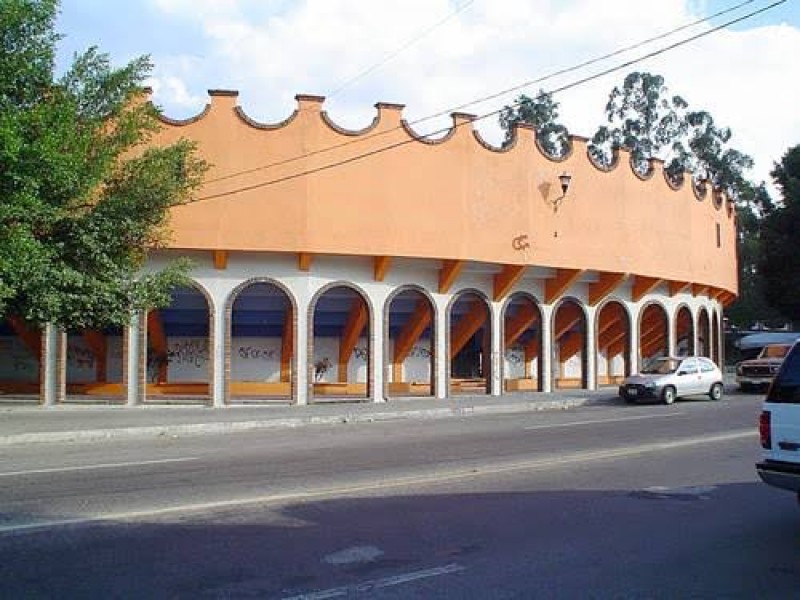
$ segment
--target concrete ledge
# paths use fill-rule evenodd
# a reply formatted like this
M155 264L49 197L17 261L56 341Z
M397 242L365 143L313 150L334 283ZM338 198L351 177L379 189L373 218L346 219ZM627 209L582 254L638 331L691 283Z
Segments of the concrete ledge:
M301 414L263 419L256 419L199 423L179 423L155 425L138 425L123 427L96 428L18 433L0 436L0 446L20 444L43 443L88 442L142 438L177 437L207 434L218 434L262 430L286 429L314 425L332 425L354 423L385 422L395 420L430 419L557 410L562 410L595 404L610 404L611 397L576 397L490 404L447 405L421 408L399 404L388 410L386 404L337 405L331 414ZM120 409L116 407L113 412L118 414Z

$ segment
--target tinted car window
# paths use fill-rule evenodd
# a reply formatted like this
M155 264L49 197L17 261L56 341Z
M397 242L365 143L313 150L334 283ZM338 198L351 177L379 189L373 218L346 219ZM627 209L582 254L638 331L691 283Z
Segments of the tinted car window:
M787 403L800 404L800 345L795 345L785 359L778 374L771 385L766 401L773 403Z

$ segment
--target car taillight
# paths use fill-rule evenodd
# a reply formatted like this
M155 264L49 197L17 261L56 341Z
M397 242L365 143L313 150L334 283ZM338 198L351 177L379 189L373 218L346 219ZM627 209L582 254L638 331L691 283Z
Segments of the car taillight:
M759 428L760 442L763 449L771 449L772 445L771 436L771 413L768 411L762 411L759 418Z

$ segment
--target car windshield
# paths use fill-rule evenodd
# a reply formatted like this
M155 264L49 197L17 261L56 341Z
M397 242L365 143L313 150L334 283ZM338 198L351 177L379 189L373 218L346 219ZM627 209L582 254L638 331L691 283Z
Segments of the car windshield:
M787 345L773 345L771 346L765 346L762 357L767 358L784 358L791 346Z
M641 371L642 374L667 374L674 373L678 369L680 362L679 360L666 358L660 358L651 361Z

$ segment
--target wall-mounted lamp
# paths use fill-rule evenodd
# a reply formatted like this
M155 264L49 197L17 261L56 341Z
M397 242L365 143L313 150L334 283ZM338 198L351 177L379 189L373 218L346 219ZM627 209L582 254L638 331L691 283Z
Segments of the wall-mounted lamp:
M560 184L562 192L562 197L566 195L570 186L571 182L572 176L566 172L563 172L559 177Z

